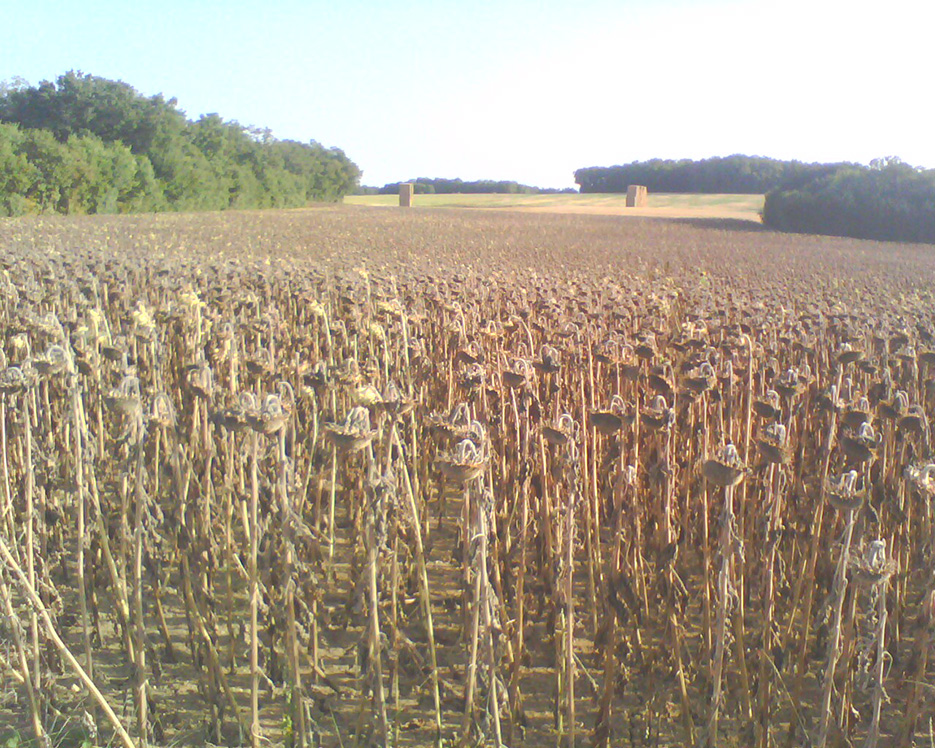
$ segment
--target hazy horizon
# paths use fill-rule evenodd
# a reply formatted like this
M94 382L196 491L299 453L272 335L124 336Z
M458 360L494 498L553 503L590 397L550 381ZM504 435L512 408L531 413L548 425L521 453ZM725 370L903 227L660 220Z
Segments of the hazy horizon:
M933 107L922 94L921 80L929 66L926 35L935 24L935 4L902 0L886 3L793 0L781 6L753 0L586 1L579 4L524 0L470 3L418 1L399 7L373 2L279 2L262 9L241 0L123 4L112 0L54 3L42 0L17 6L15 19L0 32L0 81L20 76L33 85L72 69L127 82L145 95L164 94L191 118L212 112L245 125L268 127L276 137L340 147L363 169L362 184L377 185L419 177L510 180L541 187L572 187L574 169L656 158L704 158L739 153L810 162L849 161L864 163L881 156L897 156L916 166L935 168L935 141L931 138Z

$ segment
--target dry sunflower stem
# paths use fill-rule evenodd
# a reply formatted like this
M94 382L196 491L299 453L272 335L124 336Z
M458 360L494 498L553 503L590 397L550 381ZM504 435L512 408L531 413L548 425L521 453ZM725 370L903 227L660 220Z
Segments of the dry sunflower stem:
M116 219L0 221L0 537L17 565L0 568L0 603L12 625L0 627L0 661L12 700L0 703L0 722L41 741L63 722L104 744L120 731L69 687L77 674L28 591L33 589L56 632L134 744L364 744L643 745L913 744L931 691L935 514L930 422L935 402L935 313L931 259L916 249L828 248L817 239L749 232L574 219L489 212L469 218L442 211L404 217L331 207L294 212L280 225L261 213L141 218L138 229Z

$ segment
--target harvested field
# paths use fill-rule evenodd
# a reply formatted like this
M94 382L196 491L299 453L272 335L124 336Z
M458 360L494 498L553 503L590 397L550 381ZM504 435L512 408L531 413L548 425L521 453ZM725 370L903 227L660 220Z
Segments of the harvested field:
M935 470L929 424L935 403L935 251L930 247L775 234L749 222L426 208L395 212L348 205L280 212L0 220L0 607L0 740L12 745L204 745L819 746L927 744L935 702L930 650L935 617Z
M515 194L449 194L415 195L413 205L422 208L465 208L496 209L529 212L565 213L595 215L624 215L630 217L679 218L740 220L761 223L760 213L764 203L764 195L724 194L678 194L650 193L646 207L630 208L626 207L626 195L597 193L577 194L541 194L537 195ZM345 196L344 204L380 207L398 206L398 197L391 195Z

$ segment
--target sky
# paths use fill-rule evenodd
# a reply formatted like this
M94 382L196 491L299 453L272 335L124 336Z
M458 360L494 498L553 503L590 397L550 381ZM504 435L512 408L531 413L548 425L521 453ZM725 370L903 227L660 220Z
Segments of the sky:
M0 0L0 81L20 76L33 85L73 70L127 82L143 94L173 96L190 119L213 112L246 125L270 128L276 137L340 147L363 171L362 184L376 185L419 177L507 179L544 187L574 187L574 169L656 158L703 158L741 153L807 161L853 161L864 163L881 156L897 156L914 165L935 168L935 101L933 90L935 1L925 0L456 0L266 0L138 0Z

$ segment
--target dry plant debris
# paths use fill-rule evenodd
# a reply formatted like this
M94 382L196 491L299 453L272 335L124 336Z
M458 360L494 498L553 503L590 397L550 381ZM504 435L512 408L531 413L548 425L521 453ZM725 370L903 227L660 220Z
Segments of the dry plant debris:
M445 211L400 212L333 207L278 213L0 221L0 679L0 736L43 745L540 745L910 745L932 721L935 683L929 661L935 615L935 468L930 425L935 403L935 258L929 248L842 241L653 220Z

